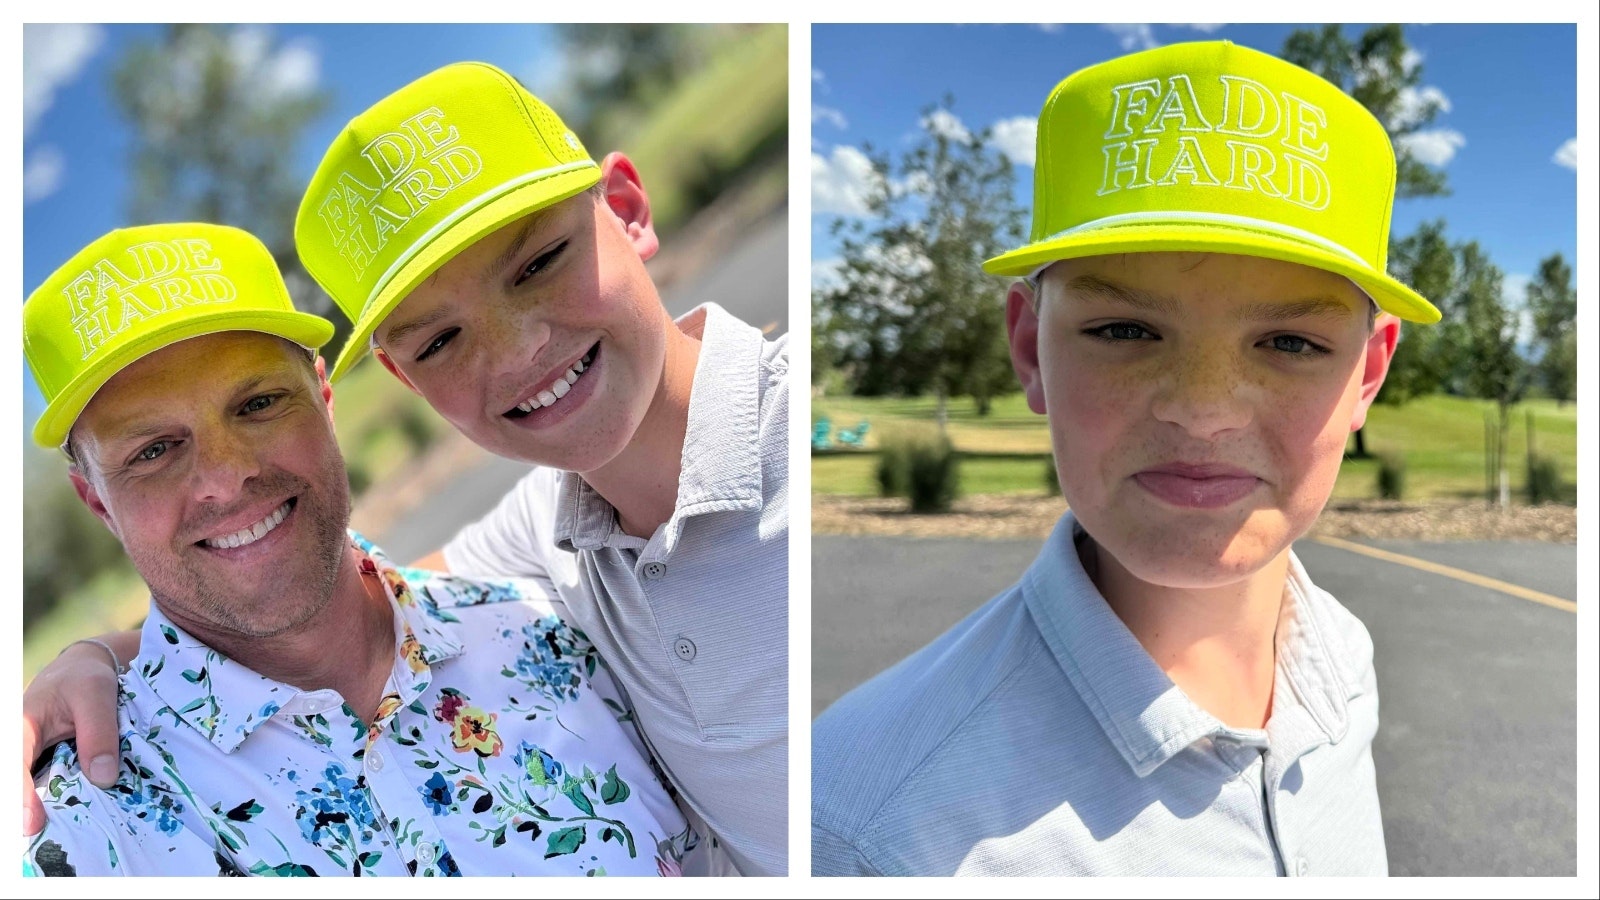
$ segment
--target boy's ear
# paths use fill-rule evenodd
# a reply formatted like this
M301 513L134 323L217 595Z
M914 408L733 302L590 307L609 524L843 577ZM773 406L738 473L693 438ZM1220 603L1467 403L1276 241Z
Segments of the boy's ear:
M327 366L324 358L318 353L314 364L315 372L318 379L320 392L328 413L331 422L333 414L333 392L326 373Z
M1039 322L1034 289L1025 282L1016 280L1008 290L1006 316L1008 339L1013 366L1021 384L1030 409L1037 414L1046 414L1045 398L1039 362L1038 341Z
M622 152L612 152L602 160L600 182L608 208L620 221L641 260L649 260L659 250L659 242L653 227L649 199L636 169L630 159Z
M410 381L381 347L375 347L372 352L382 365L388 371L408 389L421 396L420 391Z
M1372 332L1367 341L1360 396L1354 412L1350 430L1354 432L1364 426L1366 415L1384 382L1396 348L1400 331L1400 320L1389 313L1380 313L1374 322Z

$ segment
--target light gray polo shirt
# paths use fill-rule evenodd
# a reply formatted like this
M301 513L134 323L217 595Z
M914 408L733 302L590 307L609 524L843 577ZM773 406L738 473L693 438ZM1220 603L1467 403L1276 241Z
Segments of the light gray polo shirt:
M1242 875L1384 875L1388 869L1370 747L1379 721L1371 639L1360 622L1311 582L1294 557L1280 614L1273 709L1265 730L1231 729L1193 703L1160 669L1105 602L1081 566L1074 542L1077 524L1069 511L1019 582L915 654L843 697L816 720L813 735L813 872L820 875Z
M641 730L671 782L713 835L712 859L722 858L747 875L781 875L787 872L788 428L787 335L768 342L759 331L708 303L678 320L691 335L703 316L702 345L692 390L677 501L672 517L647 541L621 532L614 508L575 474L536 468L486 518L466 528L443 549L449 569L457 574L488 573L542 579L558 594L629 696Z

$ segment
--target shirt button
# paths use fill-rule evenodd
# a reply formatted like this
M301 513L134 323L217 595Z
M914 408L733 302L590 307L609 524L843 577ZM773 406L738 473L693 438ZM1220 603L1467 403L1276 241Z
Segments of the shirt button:
M422 843L418 848L418 861L424 865L430 865L434 862L436 854L435 846L431 843Z
M696 657L697 649L694 643L689 638L680 638L675 641L674 648L675 654L682 660L686 662L692 661Z
M1305 876L1308 874L1309 868L1308 862L1303 855L1296 860L1296 872L1297 876Z
M666 564L657 561L648 563L643 567L643 571L646 578L653 579L658 579L662 577L666 574Z
M375 748L366 755L366 764L368 768L374 772L379 772L383 769L384 761L382 754Z

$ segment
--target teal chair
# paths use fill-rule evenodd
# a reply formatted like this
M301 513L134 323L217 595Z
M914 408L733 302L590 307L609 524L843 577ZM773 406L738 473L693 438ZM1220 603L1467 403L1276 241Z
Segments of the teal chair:
M823 417L814 422L811 444L813 450L827 450L833 447L830 436L832 427L829 419Z
M838 433L837 438L840 444L858 448L862 447L869 428L869 423L863 419L855 429L841 429Z

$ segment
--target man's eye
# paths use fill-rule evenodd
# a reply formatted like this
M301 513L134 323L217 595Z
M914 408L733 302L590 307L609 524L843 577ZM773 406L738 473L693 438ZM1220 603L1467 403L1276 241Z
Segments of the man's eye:
M242 407L241 412L246 414L259 412L268 408L275 402L276 398L272 395L261 395L250 399Z
M459 332L460 328L451 328L436 336L415 358L419 362L427 359L442 350Z
M514 284L519 285L531 278L550 266L564 251L567 247L569 242L563 241L549 251L533 259L522 271Z
M158 441L146 447L137 453L135 457L135 461L146 462L153 461L163 455L170 448L170 443L165 441Z
M1130 341L1159 339L1157 335L1140 325L1128 322L1118 322L1087 330L1085 333L1111 342Z

